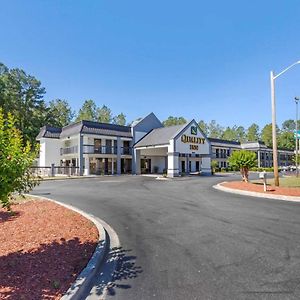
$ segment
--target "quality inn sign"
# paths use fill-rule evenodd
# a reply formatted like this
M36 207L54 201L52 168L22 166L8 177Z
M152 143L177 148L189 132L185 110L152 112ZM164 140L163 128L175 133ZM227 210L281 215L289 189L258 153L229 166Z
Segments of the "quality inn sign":
M181 141L184 143L200 144L204 144L205 143L205 139L203 138L193 136L189 136L184 134L181 137Z

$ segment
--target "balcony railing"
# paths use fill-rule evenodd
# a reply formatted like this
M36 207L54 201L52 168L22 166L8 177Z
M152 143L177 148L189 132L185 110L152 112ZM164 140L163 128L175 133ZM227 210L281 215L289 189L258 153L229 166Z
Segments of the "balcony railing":
M92 145L83 145L83 153L86 154L113 154L117 155L117 146L99 146L99 147ZM121 147L121 155L132 155L132 148L130 147Z
M71 146L73 147L60 148L60 155L64 155L69 154L78 153L78 146Z
M117 147L115 146L99 146L99 147L92 145L83 145L83 153L86 154L117 154Z
M132 155L132 148L130 147L121 147L121 155Z

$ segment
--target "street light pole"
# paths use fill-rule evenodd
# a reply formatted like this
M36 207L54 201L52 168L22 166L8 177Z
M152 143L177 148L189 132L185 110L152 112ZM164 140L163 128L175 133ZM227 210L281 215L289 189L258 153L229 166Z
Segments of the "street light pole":
M274 180L275 186L279 186L279 182L278 163L278 159L277 154L278 156L277 145L277 141L276 122L276 111L275 92L275 79L274 72L272 71L270 72L271 90L271 94L272 114L272 132L273 152L273 160L274 176Z
M276 113L275 92L275 79L282 75L283 74L291 68L297 64L300 64L300 61L298 61L289 66L281 72L276 75L275 75L273 71L270 72L271 93L272 114L272 130L273 150L273 160L274 176L274 180L275 186L279 186L279 182L278 163L277 140L276 123Z
M296 165L296 177L300 176L299 175L298 164L298 107L299 97L295 97L296 109L296 122L295 126L296 130L296 157L295 161Z

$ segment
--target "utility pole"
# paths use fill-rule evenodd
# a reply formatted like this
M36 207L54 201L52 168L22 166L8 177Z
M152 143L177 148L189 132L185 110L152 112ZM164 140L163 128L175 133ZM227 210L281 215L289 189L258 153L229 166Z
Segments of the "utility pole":
M271 92L272 115L272 130L273 150L273 160L274 176L274 180L275 186L279 186L279 182L278 163L277 142L276 121L276 115L275 94L275 79L282 75L283 74L291 68L298 64L300 64L300 60L294 63L279 73L275 75L273 71L270 72Z
M299 97L295 97L294 100L295 98L296 108L296 121L295 125L296 131L296 154L295 158L296 157L295 161L296 167L296 177L300 176L299 175L298 164L298 107Z
M275 79L274 72L272 71L270 72L271 90L271 95L272 115L272 132L273 152L273 160L274 176L274 180L275 186L279 186L279 179L278 164L278 160L277 141L276 122L276 112L275 93Z

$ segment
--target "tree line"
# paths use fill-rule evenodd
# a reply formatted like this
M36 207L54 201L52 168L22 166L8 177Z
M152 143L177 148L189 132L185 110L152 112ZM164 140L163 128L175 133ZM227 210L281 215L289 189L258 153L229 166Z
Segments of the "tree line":
M41 127L45 124L56 127L63 127L73 122L82 120L86 120L123 125L128 124L124 112L115 115L107 105L97 106L94 100L90 99L84 101L80 109L76 113L66 99L56 99L46 102L44 98L46 91L39 80L33 76L26 73L24 70L17 68L10 69L0 62L0 103L5 116L10 112L15 117L16 125L21 131L25 140L34 143ZM223 127L214 120L207 123L200 119L198 123L204 133L209 137L241 142L262 140L269 148L272 144L272 128L271 124L267 124L260 130L259 126L254 123L247 128L238 125ZM279 148L294 149L295 143L293 131L295 128L295 121L290 119L283 122L280 128L277 127L278 141ZM164 126L168 126L184 124L188 121L183 116L177 117L170 116L162 122Z

